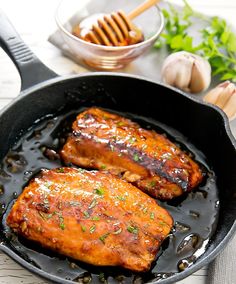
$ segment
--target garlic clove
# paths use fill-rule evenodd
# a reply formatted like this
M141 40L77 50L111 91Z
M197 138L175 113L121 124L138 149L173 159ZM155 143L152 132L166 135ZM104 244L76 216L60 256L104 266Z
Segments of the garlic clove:
M172 86L174 86L176 79L177 70L175 70L176 66L167 66L163 71L163 73L168 73L168 76L167 77L163 77L163 81L168 84Z
M236 85L228 81L225 81L217 86L217 87L213 89L204 97L204 101L215 104L216 105L222 109L226 114L230 120L231 120L236 117Z
M192 68L193 60L186 60L185 56L179 56L178 53L172 53L172 54L168 56L164 62L161 73L163 81L168 84L175 87L179 88L183 90L188 91L188 87L191 77L191 72Z
M175 83L174 81L174 86L175 86L187 92L189 92L189 86L191 79L191 73L193 66L193 61L189 60L183 59L181 63L181 67L180 69L178 64L176 64L175 69L177 69Z
M222 90L215 103L218 107L223 108L224 108L224 107L227 103L230 98L235 90L235 86L234 84L229 82L229 83L225 88L221 88Z
M230 120L233 120L231 119L235 118L236 112L236 88L235 90L231 95L231 96L228 101L226 105L223 109L225 113L226 113Z
M192 72L191 80L190 84L190 88L192 93L198 93L205 90L209 87L211 80L211 68L210 64L206 61L199 57L198 58L197 56L198 60L195 60L193 65Z
M220 84L216 87L208 92L203 99L205 101L209 103L215 104L220 94L224 88L228 86L230 82L228 81L226 81Z
M173 53L166 58L163 65L161 75L162 73L162 78L164 82L168 84L176 87L184 91L194 93L200 92L204 90L209 86L211 79L211 68L209 63L204 59L199 56L183 51Z
M207 95L202 99L206 102L210 103L215 104L216 101L222 90L221 88L216 88L218 89L213 89L207 93Z
M191 79L191 73L193 62L194 61L187 60L184 57L176 58L175 54L172 54L172 55L168 57L168 59L163 66L162 71L162 77L164 82L172 86L174 86L183 90L188 91L188 86Z

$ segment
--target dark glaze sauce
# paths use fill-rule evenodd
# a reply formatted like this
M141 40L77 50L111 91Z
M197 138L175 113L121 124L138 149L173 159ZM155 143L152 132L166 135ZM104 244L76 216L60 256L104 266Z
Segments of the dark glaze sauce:
M120 268L102 267L96 267L73 260L44 249L38 245L16 236L6 225L6 217L14 201L18 197L29 180L43 168L49 169L64 166L57 152L65 142L71 130L71 126L78 112L85 110L82 109L65 114L61 114L55 117L50 116L38 121L34 125L9 152L3 160L0 170L0 206L2 222L1 228L5 237L3 241L14 251L27 261L44 271L61 278L81 283L115 283L119 282L126 283L139 283L164 279L189 267L204 253L215 230L219 211L218 191L216 185L216 179L215 175L203 154L199 151L182 135L174 129L150 119L127 114L125 116L137 122L146 129L153 129L165 135L172 141L181 147L181 149L191 154L196 161L201 164L206 172L206 177L200 186L193 191L169 202L157 202L168 210L174 219L175 225L170 235L164 242L150 271L143 274L136 274Z

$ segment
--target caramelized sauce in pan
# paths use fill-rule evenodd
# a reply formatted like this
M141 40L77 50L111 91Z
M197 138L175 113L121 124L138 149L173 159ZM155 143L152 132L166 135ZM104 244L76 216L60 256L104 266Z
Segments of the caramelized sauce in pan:
M136 274L119 268L101 267L96 267L72 260L42 248L38 245L14 235L6 225L6 217L13 203L29 180L43 168L49 169L62 166L63 164L58 155L58 151L65 142L66 138L71 130L71 125L79 111L85 110L81 109L68 114L61 114L55 117L51 116L45 117L35 123L20 140L9 152L3 160L0 170L0 212L2 220L1 225L4 235L4 241L18 254L27 261L44 271L61 278L81 283L115 283L119 282L126 283L140 283L164 279L189 267L205 252L216 227L219 209L218 191L216 185L216 177L203 154L190 143L188 139L175 130L154 120L129 114L121 114L137 122L146 129L153 129L165 135L193 157L202 167L206 173L205 181L197 188L191 192L171 201L158 203L169 211L176 222L172 232L164 242L150 271L143 274Z

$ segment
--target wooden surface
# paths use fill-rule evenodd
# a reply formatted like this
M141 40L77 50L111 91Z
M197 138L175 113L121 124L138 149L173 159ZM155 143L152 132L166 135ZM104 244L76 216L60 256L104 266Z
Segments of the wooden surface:
M54 17L55 10L60 0L43 0L39 1L25 0L0 0L1 8L8 16L17 30L25 41L42 61L53 70L59 74L79 73L87 71L61 55L59 50L52 46L47 40L48 37L56 28ZM3 51L0 49L0 108L4 107L19 93L20 85L20 78L13 64ZM8 257L0 252L0 284L45 284L47 282L36 277L18 265ZM192 6L200 11L210 15L219 15L225 18L235 26L236 4L236 0L188 0ZM207 268L203 268L191 276L179 282L179 284L207 284ZM236 135L236 120L231 123L232 132ZM179 4L183 1L177 0L172 2Z

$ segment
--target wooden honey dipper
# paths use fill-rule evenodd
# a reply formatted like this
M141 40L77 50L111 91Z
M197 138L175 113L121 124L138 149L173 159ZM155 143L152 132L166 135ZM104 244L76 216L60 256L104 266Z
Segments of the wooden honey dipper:
M143 41L143 35L142 31L137 28L132 22L133 19L160 1L161 0L147 0L132 11L127 15L122 11L112 12L110 15L106 14L96 14L89 17L84 20L77 26L73 30L73 34L78 37L84 40L95 44L109 46L123 46L132 44L137 43Z

